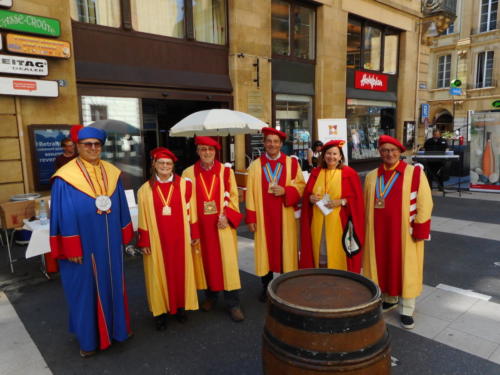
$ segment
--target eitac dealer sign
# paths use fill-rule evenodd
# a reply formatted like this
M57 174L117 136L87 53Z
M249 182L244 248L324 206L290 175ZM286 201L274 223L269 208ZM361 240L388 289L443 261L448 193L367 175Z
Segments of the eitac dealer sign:
M48 76L48 64L47 60L43 59L35 58L30 58L22 56L17 56L0 54L0 73L15 74L31 75L36 76Z

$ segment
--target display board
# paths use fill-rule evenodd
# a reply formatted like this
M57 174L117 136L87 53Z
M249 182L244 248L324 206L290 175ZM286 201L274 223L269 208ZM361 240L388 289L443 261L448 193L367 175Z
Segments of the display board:
M318 137L321 142L325 143L331 140L344 140L345 143L342 149L345 157L345 164L348 165L348 157L347 134L347 122L345 118L340 118L336 119L318 119Z
M470 166L470 189L478 191L500 192L500 112L486 111L488 112L475 112L471 117Z
M71 125L28 125L31 145L31 152L33 163L33 178L36 190L39 191L50 189L50 179L55 171L55 158L63 152L60 144L63 139L69 137L69 133Z

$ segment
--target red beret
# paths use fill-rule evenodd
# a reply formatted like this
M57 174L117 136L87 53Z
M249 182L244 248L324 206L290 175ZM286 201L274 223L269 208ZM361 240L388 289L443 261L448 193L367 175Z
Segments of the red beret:
M394 145L398 147L401 151L402 152L406 151L406 148L396 139L390 136L386 135L380 135L378 143L379 147L386 143L389 143Z
M321 151L324 152L328 149L335 146L341 148L345 143L345 141L343 140L331 140L324 144Z
M78 124L74 125L72 125L70 129L70 137L73 143L78 143L78 132L85 126Z
M275 135L279 136L282 141L285 141L287 137L286 133L280 131L276 129L269 127L263 127L261 130L264 135L264 139L267 135Z
M168 149L164 147L158 147L150 151L150 155L153 160L156 160L162 158L168 158L175 162L178 160L174 153Z
M198 145L203 145L215 147L218 150L222 149L221 148L220 144L212 138L211 137L201 136L197 136L195 139L195 144Z

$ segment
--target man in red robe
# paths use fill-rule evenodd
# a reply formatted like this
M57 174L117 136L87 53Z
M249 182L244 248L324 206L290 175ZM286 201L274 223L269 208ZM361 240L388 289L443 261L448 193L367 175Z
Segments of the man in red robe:
M379 285L384 295L383 310L389 311L401 304L400 313L401 325L408 330L414 327L415 298L421 293L423 280L424 240L429 238L432 207L432 197L428 182L421 168L409 165L399 159L405 148L398 140L389 136L383 135L379 139L379 150L382 161L381 165L366 176L364 190L366 209L366 233L363 257L363 273Z
M205 300L201 307L203 311L211 311L215 305L219 292L223 291L226 306L232 320L239 323L245 319L240 306L239 291L241 287L238 263L237 237L236 230L241 220L242 216L239 211L239 204L237 188L234 173L230 167L226 166L215 160L216 152L221 148L218 142L209 137L196 137L195 142L200 160L183 172L183 177L190 180L193 184L194 191L191 198L192 216L191 221L197 224L198 232L200 240L194 240L194 247L199 246L199 250L195 249L195 270L198 289L205 289ZM201 253L201 263L196 260L197 250Z
M260 302L265 302L267 297L267 287L273 277L273 272L282 273L298 270L298 225L295 215L295 210L304 190L305 184L301 169L296 158L292 158L280 152L283 142L286 138L286 134L273 128L266 127L262 129L264 136L264 144L265 154L251 163L248 170L246 201L247 222L250 231L254 233L256 274L261 277L263 288L259 297Z

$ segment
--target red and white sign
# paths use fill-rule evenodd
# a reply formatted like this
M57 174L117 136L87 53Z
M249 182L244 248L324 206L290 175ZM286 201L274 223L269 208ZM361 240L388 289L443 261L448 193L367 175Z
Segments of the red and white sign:
M388 86L387 85L387 76L382 74L360 71L355 71L355 88L360 89L376 91L387 91Z
M0 95L14 95L21 96L44 97L59 97L59 87L57 81L36 80L17 78L0 77Z

